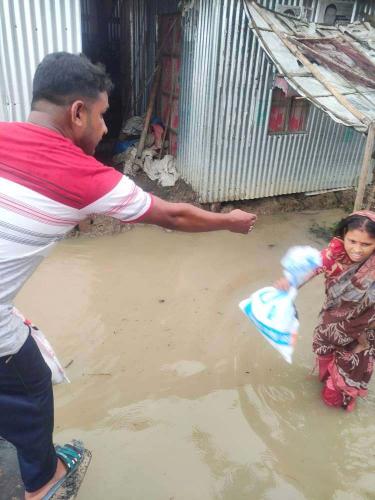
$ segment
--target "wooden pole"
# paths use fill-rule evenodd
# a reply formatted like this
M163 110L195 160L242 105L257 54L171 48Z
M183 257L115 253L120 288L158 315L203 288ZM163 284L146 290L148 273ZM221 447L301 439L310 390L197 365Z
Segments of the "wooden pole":
M151 118L154 106L154 103L156 96L160 79L161 71L161 64L158 64L157 69L156 67L155 75L152 87L150 94L145 118L144 125L140 138L137 149L136 158L140 158L142 154Z
M174 55L175 51L176 39L176 30L173 30L172 35L173 39L172 48L172 55L171 59L172 63L172 77L171 92L169 98L169 109L167 118L167 122L164 129L162 136L162 140L159 155L159 160L163 153L164 146L167 133L169 130L171 123L172 110L173 100L175 89L176 78L175 71ZM169 146L169 153L170 151L170 144Z
M375 141L375 122L373 122L369 125L364 155L358 185L356 197L354 207L354 211L360 210L363 206L363 202L365 190L370 168Z
M366 210L371 210L371 207L373 203L375 196L375 183L370 193L366 203Z

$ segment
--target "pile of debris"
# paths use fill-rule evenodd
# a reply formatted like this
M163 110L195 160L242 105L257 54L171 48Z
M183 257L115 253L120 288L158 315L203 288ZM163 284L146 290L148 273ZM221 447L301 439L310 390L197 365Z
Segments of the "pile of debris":
M176 160L174 156L165 153L168 149L168 143L165 139L165 129L161 121L157 118L152 119L146 136L142 140L141 136L145 125L145 116L133 116L127 120L121 131L119 138L114 150L113 165L121 168L124 174L134 177L141 168L152 181L157 180L160 185L164 187L174 186L179 177L176 167Z

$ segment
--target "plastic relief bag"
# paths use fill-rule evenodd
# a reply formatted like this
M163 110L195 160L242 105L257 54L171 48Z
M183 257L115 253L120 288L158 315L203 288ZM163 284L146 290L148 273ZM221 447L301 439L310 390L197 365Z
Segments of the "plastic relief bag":
M55 353L51 345L43 333L39 329L35 329L35 327L31 326L31 334L37 344L42 355L46 363L49 367L51 371L52 377L52 383L55 385L62 383L70 383L70 381L66 374Z
M308 246L301 247L291 247L281 261L286 276L291 286L288 292L271 287L265 287L255 292L248 298L240 302L239 307L252 322L263 336L283 357L288 363L292 363L292 357L299 326L294 300L297 294L297 289L313 271L322 265L320 251Z
M282 259L281 263L285 277L287 278L291 286L297 288L305 281L309 274L322 265L322 260L321 253L317 250L309 246L295 246L290 248Z
M19 317L25 324L29 326L31 335L37 344L45 362L51 370L51 379L53 384L56 385L62 383L70 383L70 381L66 374L55 353L51 345L43 333L20 313L14 306L13 309L13 313Z

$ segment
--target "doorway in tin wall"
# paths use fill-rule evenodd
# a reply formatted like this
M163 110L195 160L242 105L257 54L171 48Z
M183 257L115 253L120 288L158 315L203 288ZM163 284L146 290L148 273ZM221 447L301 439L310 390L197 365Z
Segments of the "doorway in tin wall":
M161 69L161 78L156 100L156 111L161 120L165 130L166 139L168 142L167 152L176 157L177 149L177 141L179 117L178 115L180 90L179 79L181 63L181 16L178 14L158 15L158 31L159 49Z
M82 51L92 62L104 64L114 84L114 88L109 97L110 108L105 117L108 128L108 136L105 141L117 137L121 126L122 116L122 98L121 91L122 83L121 79L120 50L120 9L122 5L122 0L81 0Z

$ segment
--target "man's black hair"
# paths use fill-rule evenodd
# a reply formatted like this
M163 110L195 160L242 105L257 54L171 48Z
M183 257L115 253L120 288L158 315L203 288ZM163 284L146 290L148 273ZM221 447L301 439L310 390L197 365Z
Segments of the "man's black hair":
M102 64L93 64L86 56L73 54L65 52L57 52L46 55L37 68L33 81L33 94L31 107L33 109L36 102L42 100L46 100L58 105L68 105L76 99L86 98L95 100L100 92L105 92L110 93L113 87L111 80Z

